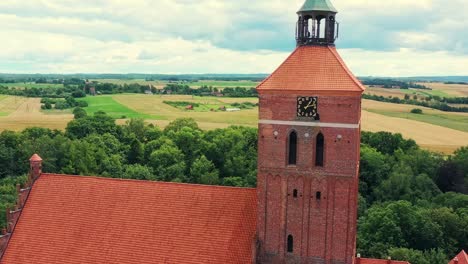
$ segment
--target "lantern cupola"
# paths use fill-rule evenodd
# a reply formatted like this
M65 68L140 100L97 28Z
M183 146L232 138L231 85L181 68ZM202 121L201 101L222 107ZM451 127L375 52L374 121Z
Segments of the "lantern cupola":
M329 46L333 46L335 41L338 36L339 29L339 25L336 21L335 17L338 12L330 1L331 0L306 0L301 9L297 12L298 16L296 35L297 46L316 45Z

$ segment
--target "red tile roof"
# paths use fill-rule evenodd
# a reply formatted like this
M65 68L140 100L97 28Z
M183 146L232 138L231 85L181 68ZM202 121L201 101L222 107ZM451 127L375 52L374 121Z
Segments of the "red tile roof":
M34 154L30 159L30 161L42 161L42 159L38 154Z
M405 261L388 260L378 259L374 259L362 258L361 257L360 262L357 260L354 262L357 264L410 264L409 262Z
M265 91L319 91L338 94L350 93L361 93L366 89L361 83L351 72L347 67L334 47L320 46L300 46L293 52L279 68L260 84L257 88L258 92Z
M40 178L36 181L4 255L0 264L76 264L80 263L95 264L198 263L251 263L256 229L256 189L222 187L112 179L88 177L42 174Z
M468 257L467 253L463 250L455 257L458 258L458 264L468 264ZM454 259L453 259L448 263L451 264L455 264L454 258Z

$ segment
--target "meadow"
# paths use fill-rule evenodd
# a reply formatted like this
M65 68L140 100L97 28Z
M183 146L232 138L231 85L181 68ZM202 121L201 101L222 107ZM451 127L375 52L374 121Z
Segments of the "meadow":
M248 102L254 104L258 103L258 98L201 97L185 95L158 95L128 94L113 95L91 96L78 100L85 100L90 105L86 109L89 115L99 111L104 111L114 118L118 119L117 123L123 123L130 118L143 118L148 122L164 127L173 120L183 117L194 118L203 129L210 129L223 128L233 125L256 127L258 120L258 107L234 112L212 111L224 106L229 108L232 104ZM414 139L421 145L429 149L450 153L459 147L468 144L468 113L451 113L418 106L396 104L367 100L363 100L362 126L363 130L372 132L383 131L402 134L406 137ZM0 130L21 130L30 126L47 127L53 129L64 129L66 125L73 117L71 109L65 110L40 110L40 99L0 95ZM458 85L432 84L424 84L433 87L434 91L421 91L436 94L444 93L453 96L461 96L468 92L468 86ZM372 94L378 92L385 96L397 96L403 98L405 94L412 93L413 89L407 90L375 88L370 88L366 92ZM244 85L255 86L254 82L245 81L237 82L201 81L197 84L206 85L221 86L225 85L240 86ZM169 105L163 102L184 102L200 105L193 111ZM413 114L409 112L416 107L422 110L423 114ZM165 85L165 82L153 81L152 85ZM115 80L122 84L133 80ZM110 80L99 80L103 82Z

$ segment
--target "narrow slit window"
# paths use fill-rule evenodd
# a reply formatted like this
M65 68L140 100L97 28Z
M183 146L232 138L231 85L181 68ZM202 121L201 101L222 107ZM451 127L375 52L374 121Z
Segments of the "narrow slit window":
M289 253L293 253L294 246L293 245L294 241L293 240L293 236L291 235L288 236L287 246L287 250Z
M321 192L316 192L316 200L321 200Z
M289 151L288 156L289 156L288 160L288 164L291 165L296 165L297 161L297 133L294 131L290 133L289 140Z
M296 198L298 197L298 193L297 189L294 189L293 193L293 197Z
M316 144L316 156L315 165L319 167L323 167L324 165L324 137L322 133L319 133L317 137Z

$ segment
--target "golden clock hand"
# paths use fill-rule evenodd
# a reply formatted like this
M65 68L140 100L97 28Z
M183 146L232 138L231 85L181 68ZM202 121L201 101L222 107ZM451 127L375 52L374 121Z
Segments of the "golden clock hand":
M313 106L311 101L310 103L309 101L309 104L305 107L305 111L306 110L311 107Z

